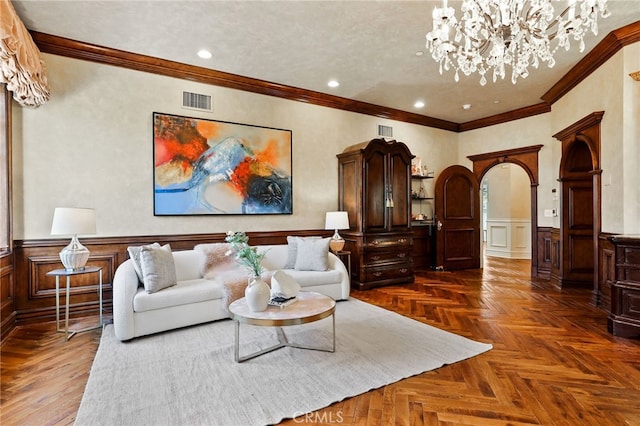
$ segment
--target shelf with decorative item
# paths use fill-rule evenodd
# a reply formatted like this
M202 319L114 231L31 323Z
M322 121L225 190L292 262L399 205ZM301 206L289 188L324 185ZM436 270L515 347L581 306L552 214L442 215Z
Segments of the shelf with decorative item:
M432 179L433 177L426 174L422 174L418 175L412 175L412 181L413 181L411 194L412 216L412 226L419 226L422 221L424 221L433 216L433 207L434 200L433 193L433 189L431 185L432 181L429 181L429 190L428 191L424 184L424 179Z

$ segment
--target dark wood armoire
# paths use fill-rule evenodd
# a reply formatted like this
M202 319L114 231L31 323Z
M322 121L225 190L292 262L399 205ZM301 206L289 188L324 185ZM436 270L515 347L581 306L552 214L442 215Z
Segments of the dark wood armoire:
M351 281L353 287L362 290L382 285L413 282L414 278L414 269L412 255L411 202L411 161L413 156L405 144L394 140L374 139L346 148L342 153L337 155L339 166L339 209L348 212L350 229L339 232L346 241L345 250L351 251L352 271Z

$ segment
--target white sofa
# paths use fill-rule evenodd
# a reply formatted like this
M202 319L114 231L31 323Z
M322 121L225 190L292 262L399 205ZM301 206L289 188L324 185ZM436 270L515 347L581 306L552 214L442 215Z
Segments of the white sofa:
M113 319L115 334L120 341L168 330L221 319L229 318L229 313L223 303L224 288L222 283L214 277L210 279L203 278L202 273L203 258L197 250L172 251L175 265L177 284L154 293L147 293L138 278L131 259L126 260L116 270L113 282ZM288 255L288 245L257 246L260 251L267 251L262 265L269 271L282 270L294 277L301 286L301 291L312 291L322 293L336 300L348 299L350 288L348 273L343 263L332 253L328 252L328 271L302 271L291 269L284 269Z

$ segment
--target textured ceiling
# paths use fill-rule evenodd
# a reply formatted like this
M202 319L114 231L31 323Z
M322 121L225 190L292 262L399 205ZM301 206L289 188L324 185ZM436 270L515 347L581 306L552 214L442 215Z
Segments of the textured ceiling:
M435 63L425 48L425 35L431 28L431 11L440 1L140 1L27 1L12 1L18 14L29 29L57 36L199 66L295 87L316 91L460 123L485 117L540 103L541 97L610 31L640 20L640 0L609 0L610 18L599 20L599 34L587 36L585 53L579 54L577 43L568 52L558 51L555 68L550 69L544 64L513 85L509 77L481 87L478 75L464 77L456 84L451 72L441 76ZM199 59L195 53L202 48L210 50L214 56L208 60ZM342 84L336 89L327 88L327 81L334 78ZM427 106L419 110L413 107L415 100L423 100ZM472 104L471 110L462 110L462 104ZM415 56L418 51L426 52L423 56ZM457 9L460 2L450 1Z

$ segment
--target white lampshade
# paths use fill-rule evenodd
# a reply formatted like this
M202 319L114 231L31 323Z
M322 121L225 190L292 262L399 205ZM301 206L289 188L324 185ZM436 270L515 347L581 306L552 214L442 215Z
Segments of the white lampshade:
M71 235L96 234L96 227L95 210L87 208L55 208L51 231L51 235Z
M344 239L339 235L338 230L341 229L349 229L348 213L344 211L336 211L332 212L326 212L325 225L325 229L334 229L335 232L330 241L330 248L333 252L337 252L341 251L344 247L345 243Z
M331 229L335 230L344 229L349 229L349 224L348 213L345 211L335 211L331 212L326 212L325 229Z
M60 258L63 264L68 271L79 271L83 270L90 254L89 250L78 241L77 234L96 234L96 228L95 210L86 208L55 208L51 231L51 235L72 235L72 239L69 245L64 248L60 253Z

